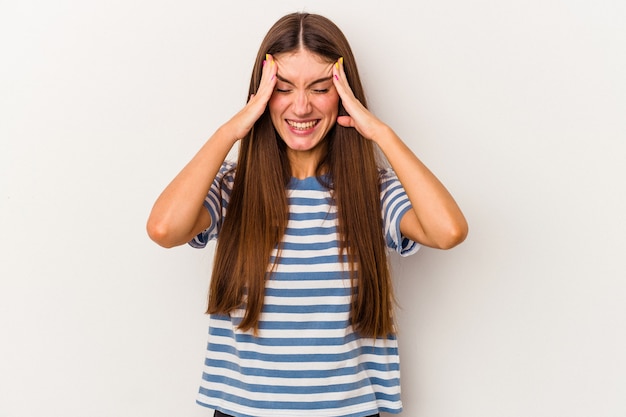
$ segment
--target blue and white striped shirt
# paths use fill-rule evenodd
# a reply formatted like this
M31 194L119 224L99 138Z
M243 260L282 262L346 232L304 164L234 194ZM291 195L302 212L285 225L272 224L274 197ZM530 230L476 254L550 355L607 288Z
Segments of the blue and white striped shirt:
M347 265L338 255L337 212L329 191L321 185L314 176L301 180L293 178L287 188L289 219L278 264L266 284L264 304L257 335L237 329L245 312L239 309L228 315L210 315L209 338L198 403L236 417L362 417L382 412L399 413L401 409L398 348L395 337L373 339L361 337L354 332L349 320L352 290ZM394 172L386 170L381 177L381 202L387 247L405 256L416 252L420 245L401 236L399 226L401 217L412 206ZM218 237L222 218L226 214L234 177L232 163L224 163L205 200L205 206L212 217L212 226L189 243L195 247L204 247L208 241ZM226 176L221 191L218 183Z

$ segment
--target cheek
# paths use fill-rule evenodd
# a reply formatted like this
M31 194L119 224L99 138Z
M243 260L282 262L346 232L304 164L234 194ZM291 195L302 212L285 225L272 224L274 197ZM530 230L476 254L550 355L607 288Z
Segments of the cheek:
M323 100L320 103L320 109L325 113L329 115L334 115L336 116L339 111L339 96L334 96L336 97L327 97Z
M317 107L324 113L329 115L338 113L339 96L336 94L333 95L329 94L320 97L317 102Z
M271 118L278 117L282 112L282 107L280 98L275 95L273 95L270 99L268 103L268 107L270 114Z

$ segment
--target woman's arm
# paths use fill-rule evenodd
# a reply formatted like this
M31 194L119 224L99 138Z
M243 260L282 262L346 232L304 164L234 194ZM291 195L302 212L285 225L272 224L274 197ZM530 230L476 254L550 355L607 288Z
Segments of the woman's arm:
M383 152L396 173L408 196L413 208L405 214L401 220L400 227L402 233L411 239L427 246L444 249L452 248L464 240L468 232L468 227L465 217L451 195L443 185L391 129L365 108L354 96L345 76L343 68L343 60L340 59L333 69L335 86L342 100L343 105L350 116L339 116L337 122L342 126L356 128L362 136L375 142Z
M229 151L238 139L227 123L215 132L194 157L170 183L156 200L149 217L147 224L147 231L151 239L161 246L169 248L189 242L196 235L210 226L211 220L209 213L202 205L212 183Z
M256 94L252 96L244 108L225 124L219 128L192 159L165 189L155 202L147 223L147 231L151 239L163 247L173 247L189 242L193 237L210 226L211 218L203 203L213 181L232 146L240 139L246 136L258 118L263 114L276 83L276 67L272 57L268 56L264 66L260 86Z
M389 127L381 123L371 139L378 144L393 168L404 188L414 209L407 212L403 217L400 224L401 232L408 237L427 246L443 249L449 249L461 243L468 234L468 226L466 220L460 209L451 195L445 187Z

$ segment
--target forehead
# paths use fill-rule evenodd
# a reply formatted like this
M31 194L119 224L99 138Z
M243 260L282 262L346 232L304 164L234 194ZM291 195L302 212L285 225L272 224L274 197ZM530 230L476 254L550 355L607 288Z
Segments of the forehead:
M294 52L276 54L274 58L278 66L278 74L283 78L292 82L308 82L332 75L332 70L333 62L329 62L327 58L317 55L305 50L299 50Z

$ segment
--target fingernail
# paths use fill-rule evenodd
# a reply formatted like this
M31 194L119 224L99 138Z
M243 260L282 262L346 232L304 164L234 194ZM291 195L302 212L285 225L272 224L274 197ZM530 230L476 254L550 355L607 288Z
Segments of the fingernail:
M338 60L335 64L335 67L338 71L339 69L339 64Z
M345 58L341 57L339 58L339 62L342 66L343 65L344 59Z
M334 75L334 76L336 80L339 80L339 78L337 74Z
M268 60L264 60L262 64L264 67L266 65L267 61Z
M270 59L269 54L268 55L267 53L265 57L268 62Z
M272 75L271 79L269 80L273 81L275 77L275 75Z

